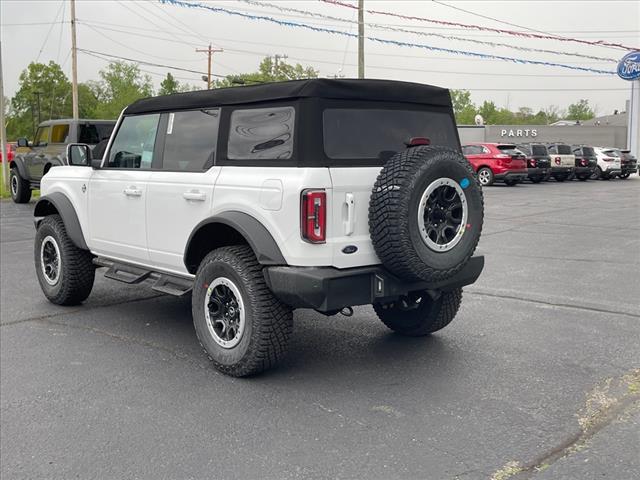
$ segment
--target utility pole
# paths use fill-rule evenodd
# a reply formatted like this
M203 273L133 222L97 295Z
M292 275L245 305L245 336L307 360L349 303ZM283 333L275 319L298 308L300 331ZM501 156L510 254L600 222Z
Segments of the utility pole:
M1 143L0 151L2 155L2 169L3 183L7 190L9 189L9 170L6 143L5 114L4 94L3 85L2 60L2 45L0 40L0 145Z
M364 49L364 0L358 0L358 78L361 79L365 78L365 72Z
M40 97L42 93L41 91L34 91L36 92L32 92L36 95L37 101L37 112L38 126L41 122L41 108Z
M273 72L274 78L278 73L278 68L279 60L282 59L286 59L289 57L285 54L281 55L279 54L275 54L274 57L274 67Z
M197 52L207 53L208 58L207 81L207 88L211 90L212 78L212 72L211 74L212 66L212 58L213 54L219 52L223 52L223 49L219 49L213 48L210 43L207 49L196 49L196 53Z
M70 0L71 23L72 45L72 104L73 118L77 120L79 117L78 94L77 71L77 55L76 32L75 0Z

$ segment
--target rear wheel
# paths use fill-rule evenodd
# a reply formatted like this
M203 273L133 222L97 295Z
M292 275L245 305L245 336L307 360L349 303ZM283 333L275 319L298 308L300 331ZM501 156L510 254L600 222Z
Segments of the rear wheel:
M530 177L531 182L536 184L541 182L544 178L544 176L533 176L535 177Z
M94 283L95 273L95 267L92 262L93 257L89 251L80 249L72 242L68 236L60 215L51 215L44 218L40 223L36 232L34 256L37 277L43 292L47 299L57 305L76 305L85 300L91 292Z
M513 186L517 185L518 181L516 180L505 180L505 184L508 186Z
M619 178L623 179L627 179L630 175L630 173L623 173L625 174L621 174L620 173Z
M447 292L441 292L438 298L434 299L426 292L419 292L392 303L380 304L374 304L373 308L380 319L388 328L403 335L412 336L423 336L437 331L448 325L455 317L461 304L462 294L462 288Z
M16 203L29 203L31 196L31 191L30 186L28 181L22 178L17 168L13 167L10 172L10 189L12 200Z
M590 177L591 180L597 180L601 178L602 176L602 171L600 167L598 165L593 171Z
M494 177L493 173L491 169L487 167L483 167L478 170L477 174L479 182L483 186L491 186L494 182Z
M565 174L556 174L558 175L554 175L554 179L558 182L563 182L567 179L567 175Z
M266 284L262 270L252 250L247 246L232 246L217 249L208 254L201 263L197 271L192 297L192 313L196 333L201 344L217 369L226 374L239 377L255 374L274 366L285 354L293 323L292 311L273 296Z

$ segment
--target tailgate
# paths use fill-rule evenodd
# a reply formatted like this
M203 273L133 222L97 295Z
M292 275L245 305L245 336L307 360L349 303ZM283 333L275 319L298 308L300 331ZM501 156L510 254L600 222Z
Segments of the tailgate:
M327 233L327 243L331 243L333 250L333 265L338 268L343 268L376 264L380 263L374 251L369 232L368 215L369 201L372 189L381 167L339 168L329 168L332 185L329 219L330 223Z

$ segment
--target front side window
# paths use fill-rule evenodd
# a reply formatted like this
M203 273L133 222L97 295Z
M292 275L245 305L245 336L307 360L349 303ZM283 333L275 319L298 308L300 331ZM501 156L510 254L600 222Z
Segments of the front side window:
M180 171L189 171L193 172L202 171L213 165L215 159L220 113L220 109L205 109L201 110L169 113L167 124L162 166L163 170Z
M413 137L426 137L432 145L446 146L459 149L456 127L449 113L419 110L382 109L331 108L324 111L323 116L325 154L332 159L372 159L381 160L388 157L388 153L393 153L406 149L405 141Z
M273 107L254 109L235 110L231 115L227 155L228 159L235 160L274 159L290 159L293 152L293 140L295 116L295 109L289 105L284 107Z
M113 130L114 126L113 124L98 124L89 123L85 124L79 125L79 143L84 143L92 145L97 144L101 141L109 138Z
M52 126L51 137L51 143L66 143L68 139L69 131L69 124L60 124Z
M50 127L48 126L44 126L46 127L39 127L36 133L36 135L33 144L35 146L44 146L48 143L49 139Z
M109 153L107 167L112 168L141 169L150 169L152 165L157 130L160 116L159 114L144 115L125 117L117 132Z

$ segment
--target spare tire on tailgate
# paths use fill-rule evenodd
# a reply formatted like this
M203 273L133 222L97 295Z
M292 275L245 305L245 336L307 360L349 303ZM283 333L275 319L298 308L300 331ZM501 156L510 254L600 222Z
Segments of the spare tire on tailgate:
M473 253L479 240L483 221L483 199L481 187L470 164L460 152L446 147L426 146L416 146L396 154L387 162L378 176L374 186L369 205L369 228L374 249L384 266L402 279L432 281L446 279L461 270Z

